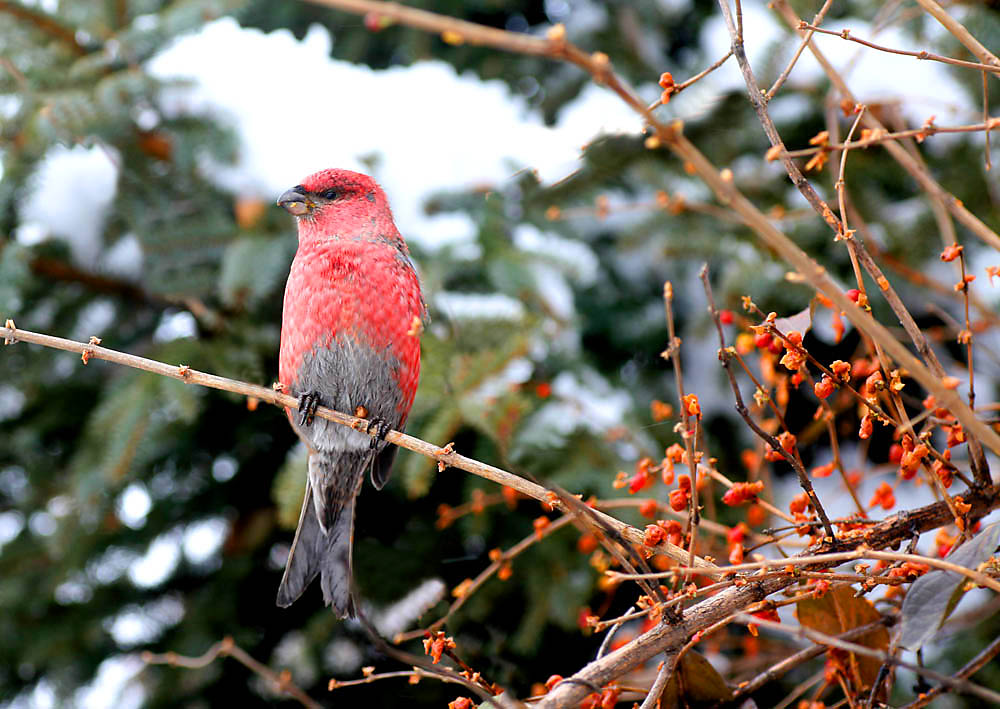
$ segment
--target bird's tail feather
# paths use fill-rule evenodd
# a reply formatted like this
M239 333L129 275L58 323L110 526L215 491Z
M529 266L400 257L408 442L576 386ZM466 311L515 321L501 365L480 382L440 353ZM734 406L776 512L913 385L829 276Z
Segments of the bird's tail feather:
M323 532L316 515L311 483L307 481L306 489L299 521L277 597L277 605L287 607L297 599L311 582L319 575L325 603L333 608L338 617L343 618L355 615L351 596L352 562L352 545L354 521L354 498L350 497L333 517L327 533Z

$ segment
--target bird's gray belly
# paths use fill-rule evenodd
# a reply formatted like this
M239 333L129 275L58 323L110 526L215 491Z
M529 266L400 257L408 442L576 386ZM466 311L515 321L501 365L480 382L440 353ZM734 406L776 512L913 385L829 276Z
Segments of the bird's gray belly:
M298 396L307 391L318 392L322 405L353 415L360 406L367 412L367 418L380 417L393 429L398 428L401 420L399 409L402 396L396 376L401 364L387 349L380 351L352 338L338 337L326 344L314 348L304 356L298 371L292 395ZM371 436L317 417L310 426L303 428L294 423L296 430L316 451L337 451L367 449L371 446Z

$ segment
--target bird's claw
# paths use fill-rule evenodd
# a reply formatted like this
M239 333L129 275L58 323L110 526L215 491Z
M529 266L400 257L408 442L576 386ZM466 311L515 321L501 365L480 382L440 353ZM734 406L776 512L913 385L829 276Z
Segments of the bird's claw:
M390 429L386 421L379 417L372 417L368 419L365 432L372 436L370 448L375 449L380 442L384 441L386 436Z
M308 391L301 394L298 401L298 422L301 427L306 427L313 423L317 409L320 404L320 399L319 394L315 391Z

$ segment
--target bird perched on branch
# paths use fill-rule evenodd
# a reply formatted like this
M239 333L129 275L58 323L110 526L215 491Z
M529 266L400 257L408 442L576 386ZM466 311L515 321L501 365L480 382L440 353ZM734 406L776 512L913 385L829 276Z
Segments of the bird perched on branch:
M318 575L325 600L341 618L353 615L351 560L355 502L367 471L378 490L387 482L397 448L383 440L389 429L403 430L417 389L420 363L419 337L424 311L420 287L406 244L395 226L385 194L371 177L347 170L330 169L315 173L281 195L277 203L296 217L299 243L285 288L280 345L279 379L285 391L299 398L298 411L286 410L293 427L309 449L308 476L300 518L277 597L278 606L288 607ZM368 419L368 434L314 416L318 405Z

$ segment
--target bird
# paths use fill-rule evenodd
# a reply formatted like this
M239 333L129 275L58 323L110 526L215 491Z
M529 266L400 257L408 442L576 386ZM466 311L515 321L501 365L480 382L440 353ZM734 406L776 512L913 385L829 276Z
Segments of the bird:
M308 471L301 513L277 595L277 606L288 607L319 576L324 601L340 619L357 615L352 588L352 555L355 503L367 471L376 490L388 481L397 448L383 439L388 430L403 431L416 394L420 370L420 334L426 311L418 276L405 241L397 229L385 193L372 177L345 169L326 169L313 174L279 196L277 203L296 218L298 243L284 291L279 356L279 380L282 390L298 398L298 409L285 408L291 425L308 449ZM366 433L314 416L319 405L368 419Z

